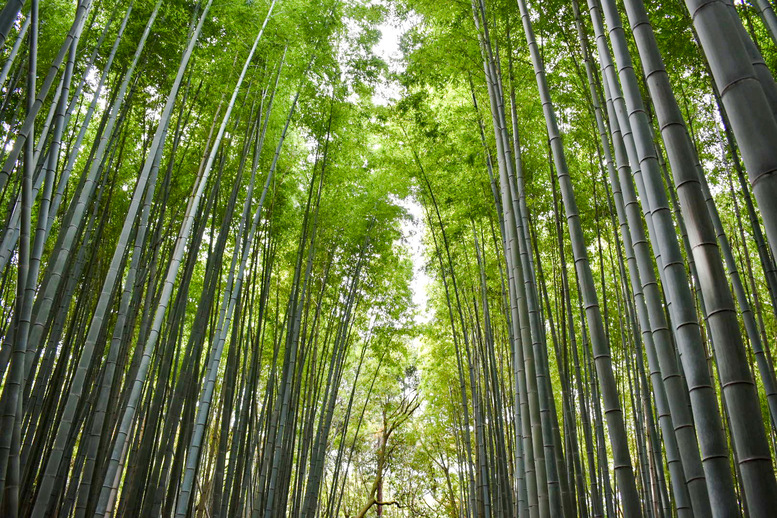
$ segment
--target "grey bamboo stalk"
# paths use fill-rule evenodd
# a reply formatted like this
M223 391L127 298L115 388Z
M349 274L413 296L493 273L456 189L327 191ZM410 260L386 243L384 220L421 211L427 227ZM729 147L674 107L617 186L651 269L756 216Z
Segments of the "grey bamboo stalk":
M755 0L755 4L771 38L774 44L777 45L777 17L771 4L771 0Z
M33 313L33 318L29 340L30 345L40 347L48 317L63 278L64 271L72 250L76 236L80 229L84 215L89 205L98 175L102 168L102 159L110 142L110 138L122 108L128 87L161 5L161 0L158 0L138 44L131 64L124 76L117 95L109 111L108 120L101 136L92 162L78 198L71 201L73 211L67 224L63 225L64 231L60 230L61 242L55 249L48 261L44 279L40 287ZM47 227L51 228L52 217Z
M515 336L521 339L515 344L522 349L525 381L528 395L528 407L531 426L530 440L533 453L534 474L527 475L531 503L532 493L536 483L538 514L544 516L552 511L557 514L561 512L561 500L555 466L548 466L549 462L545 452L546 443L552 444L552 440L545 441L544 430L552 433L546 416L544 427L540 398L545 394L539 392L533 338L538 336L538 331L533 332L533 319L529 312L525 268L529 265L523 265L521 249L526 243L519 231L520 214L517 201L518 197L511 180L514 176L513 161L510 151L510 139L507 135L504 103L499 76L490 42L484 4L479 1L473 4L476 28L483 27L482 47L497 150L497 161L500 172L500 188L504 190L502 204L510 204L510 214L515 226L511 227L505 214L505 222L510 241L511 266L514 270L515 295L517 302L519 328Z
M0 402L2 409L2 432L0 436L0 512L10 517L17 517L19 513L21 425L23 413L23 389L25 373L26 353L26 333L29 328L29 318L25 321L24 317L28 304L27 284L31 266L30 251L31 216L33 200L32 186L35 166L34 157L34 144L31 138L24 142L23 175L21 189L22 201L16 289L16 297L14 304L13 331L14 335L13 350L7 381L4 385ZM38 1L32 0L30 18L27 89L27 110L28 116L34 109L37 74L38 37L39 28ZM35 133L32 125L30 133Z
M122 436L126 436L133 421L136 407L150 363L151 356L159 336L161 326L172 292L173 287L193 223L195 213L201 199L211 170L223 137L241 85L247 71L252 56L272 11L273 3L245 64L232 95L205 166L199 178L178 237L166 278L161 297L154 316L153 324L145 344L140 366L132 385L132 389L127 406L122 416L121 423L100 497L96 514L101 515L105 512L105 504L112 488L108 485L114 479L113 474L118 471L121 452ZM182 491L183 498L179 498L177 514L185 513L188 506L188 496L186 492L186 481L195 474L187 466L187 473ZM224 333L217 338L218 342L214 354L214 360L219 358L226 337ZM231 310L235 310L236 292L230 304ZM207 420L207 405L200 408ZM190 456L189 463L197 462L196 455ZM223 331L229 327L228 322L222 327ZM213 383L209 382L210 390L211 395ZM198 417L198 424L203 420ZM193 443L196 449L196 438ZM209 393L206 388L205 396ZM182 511L182 504L186 506Z
M574 193L559 132L541 57L535 39L525 0L518 0L526 38L530 51L535 74L541 99L558 179L560 184L575 260L584 301L595 361L613 453L614 469L620 492L624 515L630 517L637 517L642 515L629 449L623 414L620 404L612 366L609 348L604 338L604 330L600 311Z
M741 34L724 1L685 0L689 12L725 107L730 118L733 131L737 139L753 190L762 214L767 236L773 255L777 255L777 204L773 203L777 196L777 155L773 145L777 138L777 123L759 81L756 76L744 42L739 38L750 38L745 34Z
M704 175L699 176L701 187L715 231L736 298L744 323L747 335L756 358L757 365L766 396L772 422L777 424L777 384L775 380L774 373L766 357L763 344L756 320L744 287L731 246L726 234L714 200Z
M3 66L2 70L0 70L0 89L4 86L6 79L21 46L25 39L26 33L29 28L31 19L27 15L20 29L16 40ZM1 43L0 47L2 47Z
M696 515L709 516L708 497L687 397L681 378L664 312L660 294L638 207L617 119L613 114L612 102L608 99L608 108L615 145L616 160L619 164L620 177L611 177L617 209L623 212L619 216L623 241L625 246L639 323L643 334L659 418L677 505L678 513L691 512L692 505Z
M740 186L751 227L754 241L755 240L759 258L764 271L773 312L777 313L777 269L770 254L770 250L763 234L757 212L752 200L742 164L738 153L735 139L730 128L729 119L716 86L712 80L712 87L727 143L733 160L738 182ZM722 141L721 145L724 155L726 151Z
M736 221L737 233L735 239L738 237L739 245L738 250L741 260L744 264L746 278L745 287L751 293L753 298L751 310L755 312L761 344L768 344L769 340L766 334L766 329L764 320L761 300L756 283L746 235L740 209L740 205L731 175L729 175L728 180L729 194L732 201ZM769 350L767 346L766 352L767 364L772 365L773 361ZM774 427L774 416L772 423Z
M348 331L354 309L354 301L357 296L356 290L359 284L362 269L366 260L365 255L370 239L370 230L373 224L370 224L356 260L356 266L349 282L348 293L344 306L343 315L338 323L331 362L334 371L333 382L328 379L326 386L328 390L325 398L326 410L321 412L313 458L313 464L310 471L311 477L306 488L305 499L306 504L302 509L301 517L315 515L314 507L321 507L319 493L324 467L324 455L327 450L326 445L331 428L332 420L344 364L344 359L349 343Z
M140 219L135 237L130 266L125 280L113 333L106 358L106 365L96 402L93 408L94 414L89 435L86 440L88 441L85 464L76 504L75 517L86 515L90 495L93 491L92 481L100 442L112 384L114 380L116 364L122 340L124 336L128 310L133 293L148 228L151 206L154 196L158 171L162 153L161 147L154 158L155 163L152 167L152 176L149 181L150 186L146 191ZM148 30L153 23L162 1L157 0L137 50L141 51L145 43ZM118 41L124 29L129 12L123 22L107 65L105 71L115 53ZM95 98L100 94L98 86Z
M41 257L45 240L45 229L41 228L48 217L49 203L63 127L63 119L76 53L78 36L70 49L69 57L61 84L62 89L56 108L55 131L44 170L40 176L45 178L44 189L39 206L39 214L37 227L32 244L31 223L31 211L30 200L24 198L35 198L32 183L27 191L27 174L22 188L21 223L20 234L22 238L19 248L21 265L21 258L27 258L24 292L20 300L19 312L16 316L17 322L16 334L13 338L13 346L25 350L25 357L22 380L25 385L28 377L33 355L28 340L33 301L36 290ZM34 14L33 31L37 33L37 1L33 1L32 7ZM22 407L26 408L26 394L20 394ZM25 164L25 168L30 167L29 176L33 175L34 164ZM31 141L26 144L31 146Z
M311 238L301 291L299 286L303 257L302 250L305 244L308 229L307 220L315 177L311 181L311 186L309 191L308 206L299 245L300 252L297 258L292 291L289 296L289 300L285 341L286 350L279 394L280 406L276 407L272 416L274 429L270 435L272 443L268 443L264 452L266 463L263 467L262 478L259 489L266 492L256 499L260 503L264 501L264 517L270 517L278 505L276 499L278 482L285 452L286 434L289 434L290 409L292 405L292 381L294 377L299 351L299 336L304 302L311 274L314 254L323 174L319 178L315 209L311 231ZM277 161L284 139L302 89L301 84L296 93L273 160ZM306 71L310 69L315 58L315 54L310 57Z
M94 413L90 435L84 438L89 441L86 454L86 459L76 507L76 516L82 516L86 514L89 495L92 488L92 480L96 462L97 450L100 440L99 434L103 433L103 426L110 393L110 388L115 372L116 358L121 340L125 333L125 329L127 309L134 289L138 270L142 254L142 248L146 235L151 204L154 195L156 179L151 177L151 185L145 194L143 210L135 238L135 242L130 265L124 285L117 317L106 360L106 366L101 386L96 403L93 408ZM157 153L157 164L161 157L161 153ZM152 169L154 175L158 169L158 165Z
M34 298L37 286L43 250L48 233L47 222L48 222L53 188L61 146L62 136L66 125L65 114L81 31L79 32L71 45L68 61L63 75L62 86L54 118L54 130L51 143L48 151L48 158L42 173L44 183L38 210L38 217L30 254L30 263L22 315L23 329L19 336L26 350L25 373L25 379L29 377L32 368L35 348L28 340Z
M529 511L530 516L544 516L548 514L547 479L545 475L543 449L541 438L541 422L538 418L539 410L539 402L537 398L536 379L531 368L534 363L526 361L525 348L531 345L531 336L524 287L523 271L521 267L515 210L507 169L508 159L497 160L499 170L500 188L505 230L505 253L508 270L508 277L511 290L511 310L514 341L513 348L515 367L515 383L518 393L516 399L521 402L515 407L520 409L522 425L522 436ZM494 114L494 123L497 134L497 154L504 156L504 142L499 135L497 118ZM494 95L490 84L489 98ZM492 110L496 101L492 101ZM534 389L530 388L534 380Z
M64 190L72 172L88 127L97 107L121 42L134 6L134 0L130 4L121 22L111 50L106 60L93 94L92 100L81 122L81 127L75 141L71 146L71 152L66 164L59 178L57 188L51 204L51 213L46 226L49 232L62 199ZM69 123L77 101L80 97L83 89L83 84L86 80L85 73L72 98L65 119L65 127ZM145 30L139 41L135 55L139 55L139 51L144 47L147 37ZM157 0L149 20L153 22L160 7L160 2ZM127 72L131 76L135 65L131 65ZM90 56L90 64L94 62L96 56Z
M114 286L119 277L118 273L132 228L139 208L157 151L162 145L166 131L166 124L160 124L155 134L149 157L145 163L137 184L122 230L120 238L111 261L111 267L103 285L96 311L92 318L86 343L79 360L77 373L69 392L65 415L57 428L55 447L48 461L45 473L34 505L33 516L42 516L47 513L52 493L54 480L57 475L78 403L81 397L86 375L107 310L108 302L112 295ZM185 71L212 1L209 0L204 9L196 29L182 58L173 86L161 115L161 121L168 121ZM122 441L118 441L119 448L123 448ZM115 471L109 475L115 478Z
M273 89L270 93L268 105L263 117L263 122L257 136L253 153L253 159L251 169L251 181L249 189L253 193L253 184L258 166L258 162L263 146L265 134L272 109L273 101L278 85L285 58L286 49L284 49L284 54L279 63ZM169 450L166 449L163 460L159 464L157 471L152 477L155 481L160 479L158 471L160 468L167 474L169 467ZM212 291L215 286L212 281L209 284L211 290L203 291L203 298L210 291L209 304L202 303L198 309L198 314L206 314L211 310L207 309L212 302ZM154 513L158 513L158 506L162 498L161 493L165 488L164 483L159 483L155 500L158 502L152 502L150 498L148 505L154 505ZM275 161L270 169L260 201L260 206L262 205L267 193L275 168ZM219 256L223 253L223 249L226 244L227 229L222 229L225 235L219 237L219 243L215 246L222 252L218 252ZM191 332L191 336L204 333L204 322L207 320L203 317L200 325L202 329ZM176 390L176 394L173 401L179 400L180 395L179 392L185 390L180 383ZM161 480L167 479L167 475L162 474ZM269 264L265 263L265 268L270 268ZM170 426L174 423L170 423L165 426ZM169 433L164 435L169 437ZM164 464L164 468L160 467ZM209 255L209 262L211 258Z
M626 0L625 5L647 80L648 89L652 95L658 120L666 146L680 203L690 230L689 237L696 265L701 273L698 278L707 309L707 321L712 334L712 344L715 349L722 390L731 414L732 433L739 459L739 466L750 512L757 516L768 516L777 505L777 488L762 419L757 418L760 414L760 404L750 372L738 322L735 304L727 283L721 253L716 241L715 229L709 209L716 210L707 201L701 178L704 174L680 110L674 97L645 7L641 0ZM720 242L726 248L724 233Z
M573 510L566 508L564 484L558 474L565 473L567 469L561 469L565 464L562 451L556 451L554 444L554 428L558 428L558 415L554 410L555 404L549 383L550 375L548 370L547 343L541 316L535 271L531 251L531 241L528 230L529 222L529 211L526 202L526 194L517 119L514 108L511 113L513 124L513 160L508 165L510 191L512 195L520 255L524 278L524 283L532 342L533 356L537 381L543 441L544 445L551 511L553 515L568 514ZM504 111L504 100L500 104L499 121L506 141L506 117ZM505 143L504 147L509 149L509 144ZM561 459L560 464L555 461Z
M129 390L125 406L120 413L119 424L96 510L94 515L103 516L110 508L110 502L118 489L115 484L120 480L125 460L122 456L125 447L130 445L131 430L134 425L134 419L141 393L150 364L151 357L160 335L162 321L171 299L173 287L178 270L183 259L183 252L198 212L198 205L204 191L207 170L202 170L198 176L184 214L184 220L175 242L159 297L155 304L153 319L146 335L139 338L146 341L142 348L138 347L138 351L142 351L133 377L127 381Z
M284 371L278 398L280 402L277 429L269 463L270 472L264 514L264 518L269 518L283 508L282 503L285 495L278 487L285 487L277 482L283 479L282 466L290 462L283 457L289 456L286 437L293 425L293 416L291 411L293 407L292 394L295 388L293 382L299 358L300 327L303 313L303 308L312 272L313 261L315 256L323 178L323 170L319 175L314 204L307 257L303 274L301 271L303 254L299 252L295 276L297 281L290 299L289 306L291 313L287 328L285 341L288 351L284 363ZM303 222L303 229L299 250L303 250L307 240L307 227ZM314 175L311 181L310 196L314 192L313 188L316 179ZM299 279L303 280L300 288Z
M643 291L644 281L641 277L636 258L620 181L613 165L613 160L606 129L599 104L599 94L596 87L596 79L590 57L585 33L580 19L577 1L573 0L573 8L576 16L579 38L584 58L597 126L604 152L605 163L612 188L613 197L629 268L632 291L639 325L647 353L661 430L664 441L671 482L677 503L676 507L680 516L692 514L684 470L680 461L680 454L663 380L662 379ZM630 177L630 171L617 119L612 112L612 104L609 100L607 104L612 133L616 167L633 192ZM634 235L646 260L643 270L648 266L649 274L653 271L641 221L637 210L632 212L631 224L635 226ZM661 321L656 329L662 328L660 339L671 347L665 321ZM658 296L654 276L650 275L649 280L653 298ZM697 453L694 461L700 472L701 463ZM660 299L653 303L660 309ZM695 442L692 428L690 439ZM690 414L686 411L686 419L690 419ZM702 484L705 494L707 488Z
M31 108L26 115L25 119L18 132L17 136L0 172L0 191L4 189L27 139L31 137L35 119L49 93L54 81L71 45L82 27L82 23L91 6L91 0L82 0L78 4L74 21L58 53L52 62Z
M597 479L594 442L590 420L590 415L587 394L584 388L584 381L581 373L577 340L575 334L574 318L570 294L568 273L564 246L563 227L559 210L556 183L551 175L554 215L554 224L556 232L556 238L559 255L561 283L562 303L566 312L564 319L568 332L569 344L572 354L575 372L576 389L579 395L580 414L583 431L588 466L591 471L590 481L591 491L591 514L595 518L604 516L603 504L599 484Z
M261 216L262 206L267 189L266 185L260 203L257 209L248 235L244 242L241 254L239 269L235 280L235 266L238 254L234 253L221 313L226 314L219 326L212 357L207 368L206 379L196 416L195 429L190 442L184 479L178 497L176 516L185 516L188 511L197 466L199 462L199 453L215 385L221 355L242 284L254 236ZM258 44L271 17L276 1L273 0L247 57L231 98L213 147L210 163L206 168L206 172L211 165L226 128L233 107ZM241 222L236 241L240 243L246 218L244 217ZM245 210L247 214L251 191L249 189ZM268 173L268 184L272 175Z
M15 20L25 3L25 0L12 0L7 2L0 13L0 50L4 45L5 41Z
M716 395L713 388L689 282L660 173L652 139L652 132L643 104L617 12L613 12L611 1L605 4L605 13L611 26L610 33L624 89L625 102L616 79L603 34L603 29L596 1L589 1L590 12L596 28L600 55L614 103L620 125L629 129L626 147L647 223L675 331L675 337L691 399L709 497L720 499L719 511L735 507L731 474L728 466L726 441L723 435ZM685 460L692 450L681 442L680 428L684 421L679 413L674 422L687 479L694 482L699 480L694 461L690 463ZM671 359L675 352L667 352L658 356L664 379L673 373ZM709 500L689 485L692 501L706 507ZM670 392L667 384L667 393L671 408L680 411L676 393ZM659 309L650 304L651 323L660 321ZM628 184L622 180L623 192L629 194ZM712 513L717 508L714 500L710 506ZM656 344L661 347L662 343L657 340Z
M507 268L507 289L505 305L509 314L508 322L509 328L508 333L513 354L513 381L515 394L513 399L515 427L514 437L515 443L515 473L517 514L526 515L538 513L536 477L533 467L533 452L531 448L530 429L528 423L528 409L528 396L525 388L526 382L522 371L517 368L524 365L523 359L518 363L518 353L523 354L517 343L519 339L519 320L515 294L512 247L515 242L515 220L512 204L505 205L504 201L511 198L506 175L501 175L505 165L499 163L500 187L498 194L494 176L492 159L485 137L484 125L480 116L474 86L470 80L473 105L478 119L481 141L484 151L488 173L491 181L494 200L497 210L501 210L500 219L503 252ZM528 453L523 452L528 447ZM489 100L491 94L489 89Z
M235 276L238 254L234 252L226 288L219 313L219 321L216 329L213 348L208 360L203 388L194 422L194 430L190 439L184 476L179 492L177 503L176 516L184 516L188 513L191 495L193 491L197 468L200 462L199 455L209 415L219 365L234 311L240 291L242 276L247 262L248 254L246 248L250 248L250 240L253 236L249 235L241 254L240 269L236 280ZM245 218L243 218L235 242L241 242ZM251 229L254 230L259 218L255 218ZM261 215L261 210L256 212ZM238 345L232 344L233 348Z
M756 77L772 110L773 115L777 121L777 85L771 70L767 65L760 50L755 44L749 33L745 27L735 6L732 0L721 0L728 8L731 20L740 34L740 41L744 46Z

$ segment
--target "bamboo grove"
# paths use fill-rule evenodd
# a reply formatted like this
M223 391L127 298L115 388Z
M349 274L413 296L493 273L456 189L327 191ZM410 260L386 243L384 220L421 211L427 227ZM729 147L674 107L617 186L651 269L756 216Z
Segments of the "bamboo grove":
M777 333L777 18L770 0L546 0L395 0L8 0L0 11L0 516L503 517L770 517L777 509L777 383L772 350Z

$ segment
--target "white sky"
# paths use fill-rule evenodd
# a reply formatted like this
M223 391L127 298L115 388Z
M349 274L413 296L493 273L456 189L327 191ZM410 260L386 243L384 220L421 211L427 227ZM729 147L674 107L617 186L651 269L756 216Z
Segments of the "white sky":
M425 257L425 247L422 240L427 228L423 219L423 208L415 197L408 197L396 203L406 209L411 217L402 222L401 228L405 245L408 250L413 266L413 278L411 283L412 299L417 306L419 311L416 317L416 323L428 323L431 319L431 313L427 307L428 297L427 291L432 281L424 269Z
M431 279L424 270L425 256L425 247L423 243L423 237L426 230L423 215L423 208L417 199L412 196L396 202L402 207L407 210L411 217L402 222L401 228L403 236L402 240L407 248L413 264L413 279L411 283L412 299L418 308L416 323L425 323L431 320L431 314L427 307L428 297L427 290L431 283ZM378 28L381 32L381 38L379 42L373 49L376 54L387 62L391 73L400 73L405 69L400 48L400 40L403 34L414 25L415 20L400 20L395 17L392 12ZM386 81L377 87L373 99L373 103L381 105L387 105L401 97L401 86L394 81Z
M418 310L415 316L415 322L419 324L428 323L432 317L428 304L428 290L432 282L424 268L426 257L426 251L423 239L426 229L423 207L416 197L411 195L406 198L393 200L408 212L409 217L402 222L401 227L402 236L401 243L408 251L413 267L413 278L410 285L412 300ZM388 64L390 73L400 73L405 69L399 45L402 36L417 20L401 21L394 17L393 13L378 27L381 32L381 40L372 50ZM373 98L375 104L386 106L401 98L401 88L398 83L387 79L376 88ZM408 345L418 353L423 354L424 347L422 337L418 336ZM437 505L430 492L425 492L424 498L430 507ZM419 414L423 414L426 403L422 402Z
M392 9L386 20L377 27L381 32L381 41L373 47L373 51L387 63L391 73L401 73L405 68L400 49L400 40L403 34L413 26L416 22L412 15L405 20L401 20L394 16ZM400 98L401 90L397 82L387 81L377 88L373 100L376 104L385 105Z

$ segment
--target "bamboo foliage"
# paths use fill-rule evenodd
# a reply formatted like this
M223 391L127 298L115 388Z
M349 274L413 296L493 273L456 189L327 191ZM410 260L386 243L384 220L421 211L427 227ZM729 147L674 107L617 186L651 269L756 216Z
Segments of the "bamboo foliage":
M770 0L647 4L639 0L571 2L384 0L268 0L224 3L207 0L19 0L0 11L0 516L29 516L556 517L770 516L776 502L777 386L771 347L777 332L775 170L777 23Z

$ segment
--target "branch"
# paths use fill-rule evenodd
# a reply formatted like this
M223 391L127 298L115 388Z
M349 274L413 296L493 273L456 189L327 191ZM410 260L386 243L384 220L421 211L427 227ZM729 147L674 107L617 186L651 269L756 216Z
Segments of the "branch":
M364 518L369 510L376 505L386 506L393 505L397 506L400 509L404 508L400 503L394 500L390 501L384 501L382 502L373 497L362 509L356 517L357 518Z
M380 502L376 501L375 504L376 505L386 506L393 505L397 506L400 509L404 508L400 503L396 501L392 501Z

